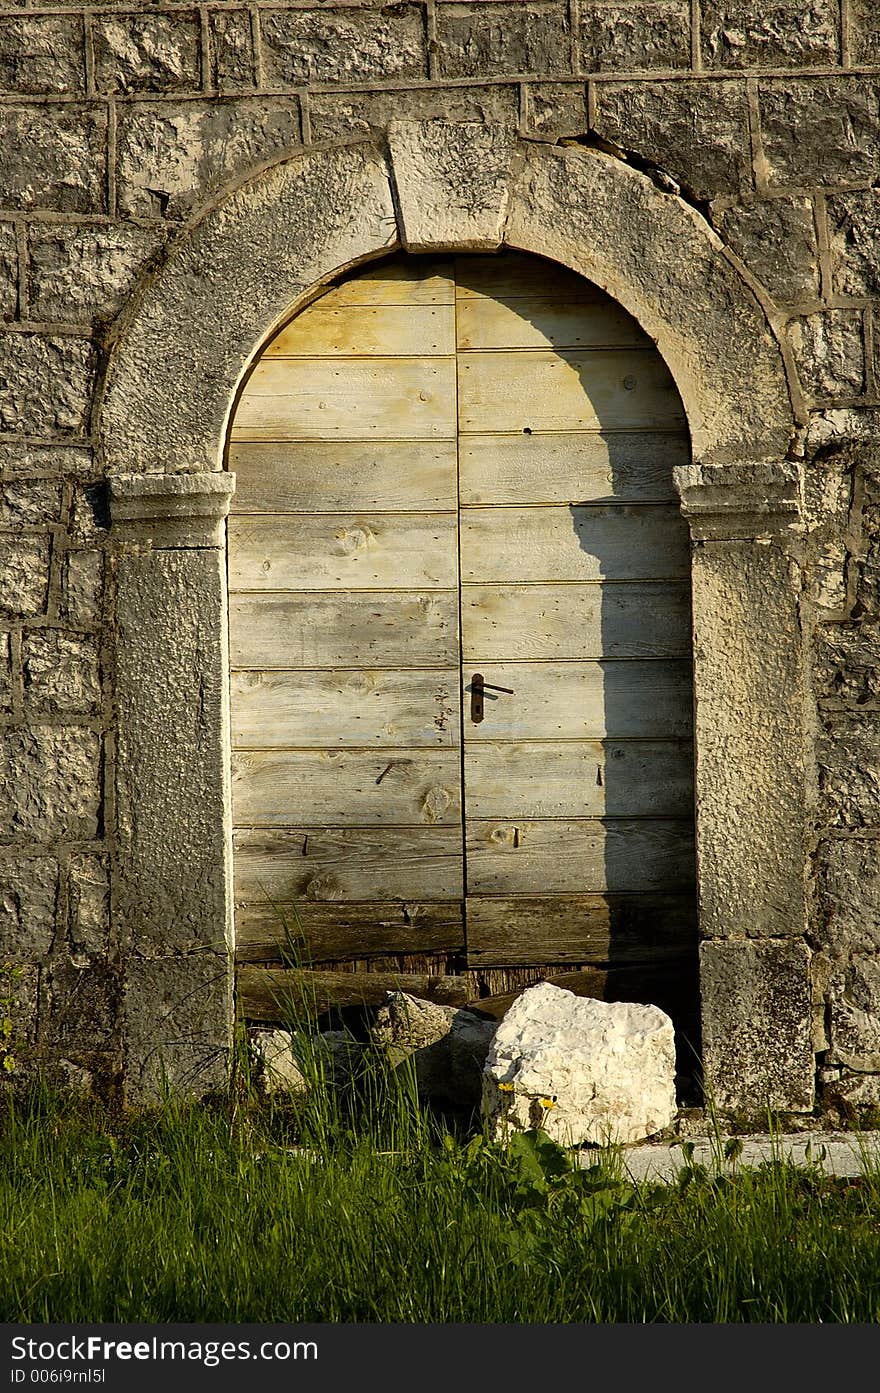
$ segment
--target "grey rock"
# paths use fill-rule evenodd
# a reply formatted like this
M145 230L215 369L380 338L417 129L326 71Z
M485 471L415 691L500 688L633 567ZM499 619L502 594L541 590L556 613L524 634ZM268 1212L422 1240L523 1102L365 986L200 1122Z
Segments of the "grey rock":
M765 172L772 186L852 185L861 181L870 184L875 176L880 120L874 79L856 77L769 79L759 82L758 90Z
M44 336L35 334L7 332L0 337L0 429L34 435L85 434L94 383L96 364L96 349L88 339L72 336Z
M746 1101L755 1110L811 1111L814 1099L814 1059L811 1035L811 1009L810 950L803 941L715 941L701 945L700 962L703 1032L703 1065L709 1099L720 1109L741 1107Z
M250 12L243 10L216 10L208 12L210 81L212 87L222 92L231 92L255 87L255 77L252 22Z
M9 834L33 836L37 840L50 842L56 838L73 839L93 839L98 835L101 800L101 738L96 732L76 726L35 726L27 730L9 730L0 753L0 823Z
M44 527L61 521L61 486L59 482L49 479L25 479L12 480L0 486L0 527Z
M598 97L595 129L602 137L655 163L702 199L751 188L752 180L747 104L743 85L734 83L679 81L673 83L603 84Z
M312 136L316 141L337 139L375 129L386 129L392 121L443 120L451 122L476 122L487 128L497 127L515 129L518 121L519 97L515 86L500 84L488 86L366 92L316 92L310 99L310 117Z
M582 7L580 16L581 64L584 71L630 71L685 68L690 66L690 9L682 0L630 0L630 3Z
M183 11L164 13L133 13L96 16L93 26L95 58L95 81L97 90L122 92L199 90L200 86L200 28L197 14Z
M724 0L704 8L702 20L702 51L704 64L709 68L802 67L837 64L839 49L839 17L836 4L829 0L774 0L763 4L758 0Z
M860 309L830 309L794 319L789 322L788 330L804 390L821 404L823 400L857 396L865 390L865 368L863 314Z
M58 867L54 856L22 856L8 849L0 859L0 961L7 959L23 962L38 962L49 952L55 933L55 918L58 883Z
M798 303L806 299L816 299L819 291L819 258L811 199L800 196L743 202L713 213L715 224L724 240L779 304Z
M820 812L827 826L854 829L877 826L880 822L880 734L875 715L838 712L827 714L817 754L819 772Z
M85 61L83 21L79 15L56 15L8 15L0 18L0 90L12 93L31 94L48 93L80 93L85 91Z
M183 103L131 102L120 112L118 136L118 199L122 214L139 218L182 217L222 184L300 143L301 131L298 99L293 96L274 100L240 98L217 105L208 101L190 101Z
M90 322L96 319L108 320L114 316L132 290L147 261L162 243L162 230L121 224L113 227L67 226L37 224L30 227L28 278L30 310L33 318L56 322Z
M63 616L68 623L77 626L94 624L100 620L102 611L104 558L101 552L93 550L72 550L67 553L63 571L61 605Z
M23 640L23 665L25 706L30 711L89 715L96 711L101 701L101 692L98 648L95 639L71 636L57 630L41 630L26 633Z
M448 3L439 8L437 20L437 52L444 76L455 78L531 74L550 76L571 71L567 7L557 1L537 0L527 5L511 5L483 0L481 4Z
M271 86L300 86L306 83L351 83L382 79L426 78L427 74L426 39L421 6L404 3L378 8L345 8L307 11L268 9L263 12L261 25L264 77Z
M21 617L34 617L43 613L47 601L49 578L49 547L46 539L29 536L18 537L0 536L0 608Z
M0 320L7 321L15 318L18 305L18 253L16 233L13 224L8 222L0 222Z
M396 1064L412 1058L420 1097L446 1100L459 1105L476 1105L481 1099L481 1075L489 1047L497 1027L495 1021L486 1021L467 1011L422 1000L403 992L391 992L378 1012L371 1033L372 1041Z
M15 209L43 208L56 211L85 213L104 212L106 207L106 178L107 114L103 104L83 103L8 105L0 106L0 147L4 151L0 167L0 206Z

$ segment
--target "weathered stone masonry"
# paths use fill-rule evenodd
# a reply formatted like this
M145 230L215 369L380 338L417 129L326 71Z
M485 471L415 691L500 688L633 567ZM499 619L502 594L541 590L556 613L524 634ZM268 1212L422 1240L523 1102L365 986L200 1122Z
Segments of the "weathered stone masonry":
M532 150L602 152L715 235L769 317L790 377L777 417L792 424L785 439L755 439L751 458L777 467L744 485L702 475L681 484L695 539L695 589L709 609L763 589L766 629L736 634L725 664L709 651L704 672L729 683L742 714L770 692L755 767L781 760L799 771L788 873L798 852L796 882L756 883L754 913L703 902L706 1065L729 1104L767 1093L781 1106L811 1107L813 1062L826 1100L880 1104L880 801L877 668L880 659L878 389L874 312L880 290L880 21L866 0L711 4L703 0L468 0L417 5L12 6L0 12L0 477L0 708L5 729L0 777L0 963L19 964L17 1032L65 1078L140 1097L156 1085L147 1057L161 1038L183 1085L198 1088L221 1078L228 1046L224 860L210 841L223 821L222 805L201 848L220 880L193 878L188 898L139 882L126 794L138 778L137 722L166 723L195 693L194 742L201 749L223 722L223 685L199 684L198 673L222 670L222 568L216 534L144 524L136 486L117 485L111 530L107 475L210 472L220 459L195 456L187 433L213 383L182 383L166 455L122 458L95 414L101 379L137 308L144 323L176 257L210 258L221 222L273 190L267 169L365 137L382 151L390 123L438 121L467 126L467 139L448 146L472 184L497 155L502 173ZM665 288L634 261L613 293L641 307L648 332L663 332ZM255 244L250 264L227 259L245 300L262 274L280 297L282 276ZM309 260L313 230L290 202L285 235ZM226 325L221 314L194 335L224 363ZM187 303L166 300L155 315L178 316L182 362L191 350ZM707 260L705 302L742 312ZM203 596L207 617L164 609L175 590ZM739 353L707 312L706 337L718 359ZM162 687L181 703L131 708L132 694ZM178 792L192 824L200 787L178 769ZM418 246L417 201L409 202L406 241ZM328 183L330 199L352 197L357 180ZM689 368L660 342L681 387ZM196 518L223 514L218 500L192 505ZM157 811L156 866L168 828ZM220 745L212 796L224 795ZM335 266L369 253L353 243ZM153 627L126 633L132 612ZM290 307L309 287L296 282L287 293ZM153 435L148 395L138 408ZM620 221L633 215L621 185ZM392 206L384 245L395 246ZM159 911L169 937L155 940Z

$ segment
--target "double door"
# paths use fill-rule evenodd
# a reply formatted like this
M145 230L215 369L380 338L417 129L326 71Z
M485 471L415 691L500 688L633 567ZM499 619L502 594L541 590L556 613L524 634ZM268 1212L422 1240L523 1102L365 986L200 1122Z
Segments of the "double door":
M663 361L629 315L587 282L539 258L509 254L434 261L397 258L342 281L281 329L259 359L239 400L230 432L229 461L238 485L228 533L236 935L241 958L272 958L291 924L307 934L303 951L312 961L455 958L470 968L603 962L673 949L693 917L693 764L688 541L672 487L671 467L689 458L681 401Z

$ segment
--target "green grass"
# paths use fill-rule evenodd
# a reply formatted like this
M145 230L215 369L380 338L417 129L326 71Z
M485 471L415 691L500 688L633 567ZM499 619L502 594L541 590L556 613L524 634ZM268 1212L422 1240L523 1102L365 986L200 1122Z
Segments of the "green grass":
M299 1109L248 1102L185 1106L171 1102L151 1113L122 1118L36 1090L4 1106L0 1142L0 1318L17 1322L513 1322L876 1322L880 1316L880 1176L874 1172L855 1182L836 1182L777 1163L729 1179L685 1165L678 1186L631 1185L617 1160L585 1171L539 1133L514 1136L503 1146L455 1132L417 1107L409 1079L370 1068L353 1098L316 1086L311 1104Z

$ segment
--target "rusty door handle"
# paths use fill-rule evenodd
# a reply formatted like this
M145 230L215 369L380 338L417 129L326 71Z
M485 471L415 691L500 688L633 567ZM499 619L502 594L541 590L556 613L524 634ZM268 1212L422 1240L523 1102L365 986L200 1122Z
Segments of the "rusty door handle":
M470 713L472 723L480 723L484 718L484 690L498 691L508 694L514 694L513 689L486 682L482 674L476 672L472 677L470 685L471 699L471 709Z

